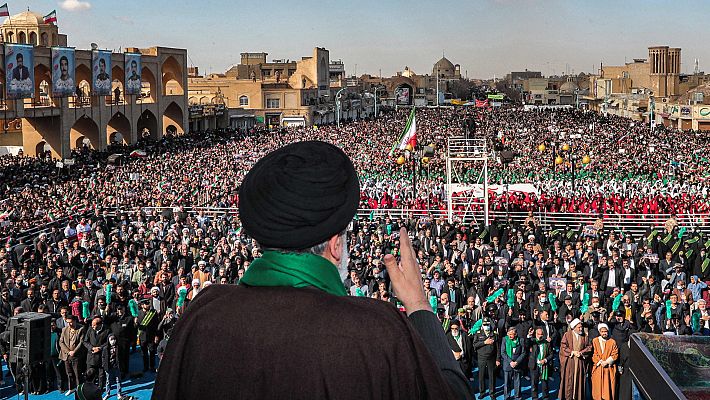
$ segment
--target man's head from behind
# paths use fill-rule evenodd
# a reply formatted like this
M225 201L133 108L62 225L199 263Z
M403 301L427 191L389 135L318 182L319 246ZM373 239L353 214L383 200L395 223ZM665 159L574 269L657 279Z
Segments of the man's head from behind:
M311 253L323 256L337 266L343 280L347 275L348 251L345 232L357 209L360 193L358 177L351 161L341 149L325 142L307 141L288 145L270 153L257 162L244 179L240 189L239 209L245 231L249 234L264 248L300 253Z

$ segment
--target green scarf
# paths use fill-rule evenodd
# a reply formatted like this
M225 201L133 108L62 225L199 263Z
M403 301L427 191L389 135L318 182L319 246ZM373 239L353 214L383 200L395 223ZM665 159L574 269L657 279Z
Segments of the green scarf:
M244 274L240 282L250 286L262 286L271 287L286 286L300 288L312 286L337 296L345 296L346 292L336 267L328 260L320 256L307 253L284 253L267 249L262 257L254 260Z
M512 354L513 350L514 347L518 346L519 342L519 339L517 338L513 340L512 340L507 336L506 335L505 342L505 350L508 357L512 359L513 358Z
M548 353L548 344L545 340L536 341L539 347L538 355L536 360L542 360L547 357ZM541 380L548 380L549 369L547 364L538 364L541 372Z

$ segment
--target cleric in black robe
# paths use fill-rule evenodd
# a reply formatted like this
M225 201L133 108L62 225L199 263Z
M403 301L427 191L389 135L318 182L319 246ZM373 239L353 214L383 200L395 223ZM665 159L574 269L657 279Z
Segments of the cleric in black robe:
M239 208L244 230L260 244L265 254L249 266L239 286L213 285L201 292L176 324L160 366L152 399L431 399L470 398L467 382L453 356L444 333L423 292L419 270L406 232L403 228L400 264L389 254L384 260L398 297L407 309L407 317L388 302L362 297L348 297L343 286L348 258L345 230L355 214L359 199L359 183L351 161L335 146L321 142L301 142L286 146L267 155L250 170L241 186Z

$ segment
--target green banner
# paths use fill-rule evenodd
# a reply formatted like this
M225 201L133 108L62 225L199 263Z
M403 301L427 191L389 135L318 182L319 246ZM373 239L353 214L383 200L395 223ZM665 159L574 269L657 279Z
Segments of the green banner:
M497 100L502 100L504 99L504 95L502 94L488 94L487 97L488 99Z

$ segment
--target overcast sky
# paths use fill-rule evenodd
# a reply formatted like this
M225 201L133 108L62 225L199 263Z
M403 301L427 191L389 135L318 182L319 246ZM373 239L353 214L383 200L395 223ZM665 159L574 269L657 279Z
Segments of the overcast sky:
M460 64L462 73L471 78L487 78L525 69L542 71L546 75L597 71L600 62L610 65L619 65L634 58L646 58L648 45L666 45L682 48L682 72L692 72L695 58L699 58L701 67L710 71L710 26L707 22L710 9L710 1L661 0L596 0L592 1L558 0L461 0L457 1L341 0L258 1L232 0L92 0L27 0L9 2L10 13L14 14L30 8L42 16L57 8L59 31L68 35L70 47L87 48L95 41L102 48L117 49L130 46L143 47L155 45L187 48L191 63L205 72L222 72L239 61L239 52L269 52L269 59L297 59L311 54L314 45L329 48L331 59L343 59L348 74L363 73L391 75L407 66L419 74L431 73L432 66L444 53L452 62Z

